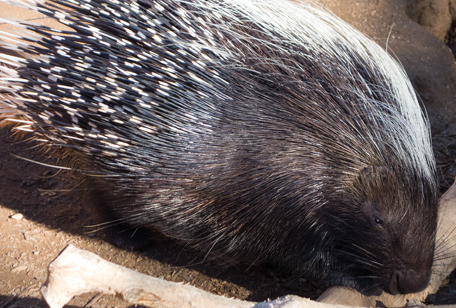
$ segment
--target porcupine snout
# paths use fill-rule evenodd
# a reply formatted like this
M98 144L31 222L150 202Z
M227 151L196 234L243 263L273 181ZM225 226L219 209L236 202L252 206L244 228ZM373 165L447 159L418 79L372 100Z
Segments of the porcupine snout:
M394 295L397 294L402 294L415 293L420 291L424 289L429 284L431 274L431 270L423 270L403 269L401 270L397 270L392 273L385 283L386 291Z

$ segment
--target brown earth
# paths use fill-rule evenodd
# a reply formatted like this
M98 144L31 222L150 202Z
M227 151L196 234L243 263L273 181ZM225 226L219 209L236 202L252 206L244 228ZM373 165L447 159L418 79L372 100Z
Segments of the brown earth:
M0 308L11 307L47 307L39 294L39 288L46 278L46 267L59 251L70 243L98 254L108 260L153 276L173 281L189 283L214 293L244 299L259 301L287 294L316 298L321 292L303 279L294 279L281 274L271 268L258 266L250 267L230 266L219 261L205 259L165 238L158 236L155 245L145 252L138 253L121 250L105 242L105 235L96 224L101 222L82 201L74 180L67 172L25 160L29 159L52 165L59 165L59 161L51 157L44 157L35 144L14 140L10 131L3 129L0 133ZM319 2L384 46L393 51L405 68L429 113L433 131L434 148L438 166L442 194L449 186L456 175L456 128L454 103L456 99L456 67L451 48L456 47L455 14L456 0L320 0ZM127 303L113 297L94 294L89 294L72 300L69 306L82 307L127 307ZM429 297L428 302L436 304L456 304L456 282L452 276L447 286L443 287L437 295ZM0 17L37 18L21 14L4 5L0 5ZM23 214L23 219L11 218L15 214Z

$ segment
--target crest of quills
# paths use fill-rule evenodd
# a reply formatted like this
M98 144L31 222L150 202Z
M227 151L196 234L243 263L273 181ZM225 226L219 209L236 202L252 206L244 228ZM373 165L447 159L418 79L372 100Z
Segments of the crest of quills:
M383 290L394 294L416 292L428 285L434 256L437 206L435 164L430 143L429 125L419 106L413 89L403 70L383 49L331 14L307 4L272 0L54 0L43 2L13 0L13 4L36 10L61 22L68 30L60 31L30 23L13 21L8 22L27 30L20 43L14 35L2 34L2 46L24 54L24 58L1 55L1 88L3 117L17 124L16 129L33 132L38 140L66 157L88 191L87 196L105 217L114 241L119 245L130 248L147 244L149 230L156 230L206 254L237 262L277 264L322 286L341 285L354 287L366 293L377 293Z

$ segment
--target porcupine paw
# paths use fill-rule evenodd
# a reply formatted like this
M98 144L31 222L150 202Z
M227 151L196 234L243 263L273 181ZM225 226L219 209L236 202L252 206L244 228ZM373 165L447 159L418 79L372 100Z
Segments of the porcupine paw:
M144 250L152 244L150 231L145 228L134 227L127 225L120 225L116 226L112 226L107 230L108 240L114 245L120 248L132 251L135 250Z

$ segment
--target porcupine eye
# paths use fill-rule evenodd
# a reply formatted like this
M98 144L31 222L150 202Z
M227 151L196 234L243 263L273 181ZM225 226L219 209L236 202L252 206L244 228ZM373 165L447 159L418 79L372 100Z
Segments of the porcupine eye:
M361 213L362 211L365 220L375 228L383 229L384 225L384 221L383 219L380 211L374 202L365 202L361 208Z
M374 216L373 219L374 224L378 227L381 228L383 228L384 224L382 219L378 217Z

